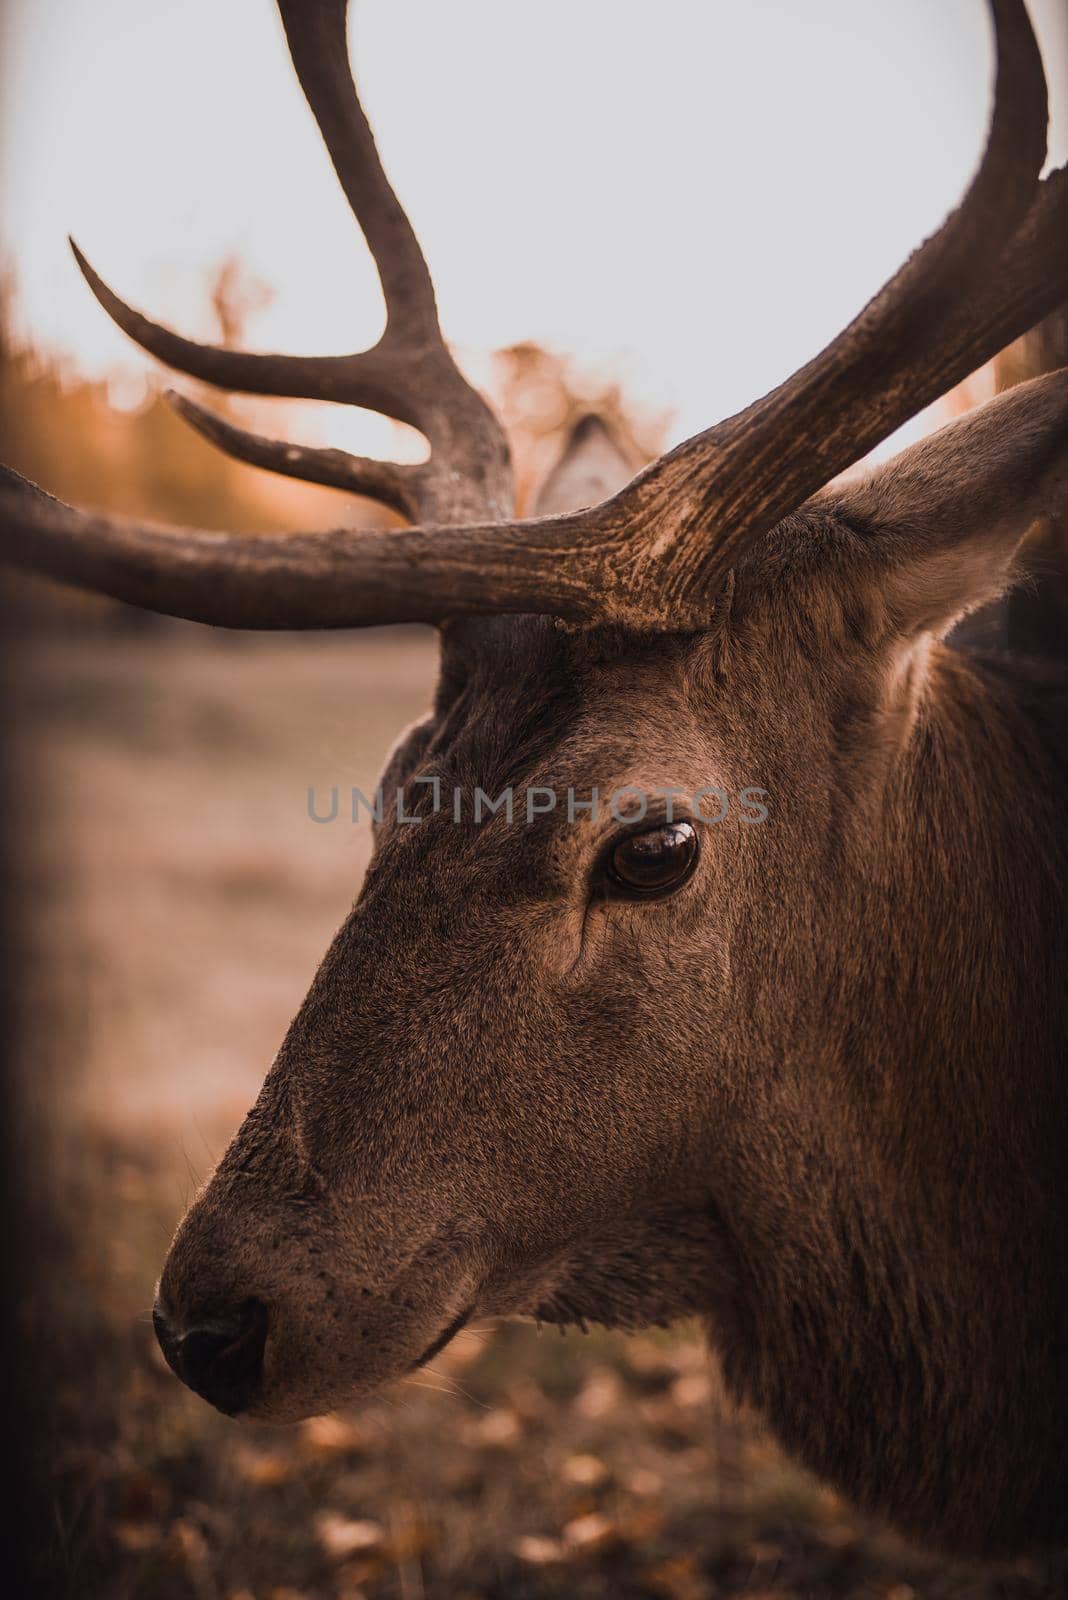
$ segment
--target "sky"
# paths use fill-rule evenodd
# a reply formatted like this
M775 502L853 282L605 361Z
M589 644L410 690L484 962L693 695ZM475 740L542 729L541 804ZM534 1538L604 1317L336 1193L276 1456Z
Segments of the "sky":
M435 277L445 333L475 381L485 376L487 351L528 338L573 356L586 372L622 381L629 399L646 414L669 414L668 443L738 409L807 359L846 322L955 203L976 164L986 126L992 58L985 4L974 0L533 0L358 0L349 27L354 70L389 173L420 234ZM254 0L0 0L0 264L16 283L16 330L91 376L110 375L116 396L136 395L150 364L109 322L77 275L65 243L68 231L122 296L194 337L210 331L206 274L232 252L274 292L246 329L250 347L337 352L373 343L383 319L376 278L295 82L273 5ZM1068 156L1068 0L1030 0L1050 68L1056 109L1053 151ZM385 454L396 445L394 426L320 407L310 436Z

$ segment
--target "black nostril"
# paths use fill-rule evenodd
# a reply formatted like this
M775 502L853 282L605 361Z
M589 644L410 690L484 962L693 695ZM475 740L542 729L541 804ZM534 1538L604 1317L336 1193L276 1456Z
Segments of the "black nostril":
M251 1298L233 1312L201 1318L180 1334L168 1323L158 1308L153 1311L153 1322L158 1341L169 1366L189 1387L223 1412L233 1415L247 1409L261 1387L268 1322L267 1308L260 1302Z

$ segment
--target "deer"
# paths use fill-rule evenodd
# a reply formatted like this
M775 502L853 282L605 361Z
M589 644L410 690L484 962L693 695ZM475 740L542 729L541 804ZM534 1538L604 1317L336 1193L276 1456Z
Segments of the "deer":
M396 740L381 779L406 810L382 809L368 871L244 1122L178 1228L159 1280L153 1321L167 1363L194 1392L232 1417L290 1422L365 1397L431 1359L475 1316L633 1330L697 1315L731 1394L757 1410L787 1450L856 1505L928 1545L985 1558L1054 1549L1068 1542L1068 915L1068 750L1063 667L1018 650L982 655L946 642L955 623L1020 580L1026 531L1061 504L1068 484L1068 369L1022 383L874 467L859 466L878 443L1068 299L1068 168L1045 175L1047 107L1043 66L1023 0L989 0L997 62L988 142L960 205L828 346L774 390L634 473L596 421L581 424L531 514L517 517L506 437L445 346L422 248L385 175L350 72L345 0L277 0L296 75L379 273L388 316L378 344L348 356L261 354L191 342L125 304L74 250L102 308L152 357L211 386L370 408L420 431L429 458L405 465L258 436L185 397L173 401L188 423L238 460L363 496L400 514L404 525L258 536L151 525L72 508L8 471L0 495L5 561L164 614L234 629L321 629L422 622L439 629L441 663L432 708ZM547 805L529 819L435 806L434 784L495 794L505 786L632 789L653 798L640 815ZM763 826L707 823L688 797L706 783L766 793Z

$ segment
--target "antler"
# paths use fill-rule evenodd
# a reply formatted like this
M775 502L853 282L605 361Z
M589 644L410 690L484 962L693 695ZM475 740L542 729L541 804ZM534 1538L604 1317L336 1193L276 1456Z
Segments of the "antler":
M387 533L352 531L262 539L156 528L86 516L51 500L0 486L0 522L14 536L7 557L37 570L165 612L237 627L329 627L406 620L440 620L459 613L536 612L577 620L612 619L651 630L700 626L727 571L756 539L915 413L1068 298L1068 173L1038 180L1045 153L1046 97L1041 61L1022 0L991 0L997 47L995 101L988 143L963 203L837 339L785 383L735 417L685 442L600 506L562 517L504 521L511 478L500 426L457 370L442 341L429 274L414 234L385 177L347 67L344 0L278 0L295 67L340 179L378 264L387 308L386 332L371 351L344 357L259 356L197 345L149 321L117 299L79 257L91 288L120 326L157 357L210 383L256 392L337 400L372 407L421 428L431 444L430 462L410 467L288 445L246 433L184 399L181 412L225 450L259 465L371 495L409 515L447 524Z
M997 62L994 108L983 160L961 205L830 345L783 384L727 422L691 439L651 467L647 484L685 504L668 561L667 598L683 606L708 584L707 529L717 528L714 568L719 577L751 542L1068 296L1068 208L1063 169L1041 184L1037 180L1046 155L1047 95L1041 59L1023 0L990 0L995 29Z
M77 263L100 304L127 334L158 359L209 384L245 392L334 401L371 408L422 430L431 445L431 462L420 466L399 465L262 438L223 421L191 400L169 394L183 417L228 453L274 471L326 483L382 501L408 515L447 522L511 513L512 491L509 451L497 419L456 368L440 332L432 281L417 238L384 173L347 64L345 0L277 0L296 72L344 191L376 260L387 311L386 330L372 350L341 357L261 355L208 346L180 337L127 305L103 282L71 240Z

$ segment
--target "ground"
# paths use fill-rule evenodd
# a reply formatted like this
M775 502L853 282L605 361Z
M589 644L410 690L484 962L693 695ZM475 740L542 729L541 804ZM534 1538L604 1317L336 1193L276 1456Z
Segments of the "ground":
M516 1324L466 1332L426 1371L370 1405L281 1431L223 1419L183 1389L163 1366L148 1320L155 1278L175 1223L250 1102L333 930L353 900L369 849L367 826L347 822L345 796L354 784L369 793L393 735L426 705L434 663L431 636L416 630L323 639L242 640L179 626L117 632L72 622L65 633L23 637L16 646L18 826L8 844L20 905L21 1074L34 1146L23 1178L32 1190L34 1287L21 1311L43 1371L31 1448L46 1482L48 1534L36 1593L119 1600L577 1600L713 1600L723 1595L1034 1600L1063 1592L1038 1566L983 1572L923 1554L858 1516L784 1457L753 1419L730 1410L696 1327L634 1337L567 1335ZM342 790L339 821L316 825L306 814L309 785L325 807L334 783Z

